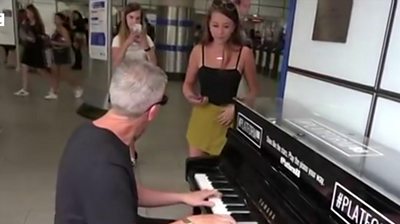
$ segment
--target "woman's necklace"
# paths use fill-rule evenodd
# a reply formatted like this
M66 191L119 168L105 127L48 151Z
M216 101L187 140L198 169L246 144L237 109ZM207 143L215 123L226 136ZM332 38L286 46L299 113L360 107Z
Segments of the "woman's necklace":
M223 47L222 54L221 56L217 56L216 59L216 60L220 62L220 68L224 67L223 66L224 58L225 54L224 56L225 52L225 50Z

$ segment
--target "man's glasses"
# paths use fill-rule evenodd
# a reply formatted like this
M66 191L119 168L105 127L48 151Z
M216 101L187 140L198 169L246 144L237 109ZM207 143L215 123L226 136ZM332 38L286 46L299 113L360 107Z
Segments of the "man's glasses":
M162 105L163 106L167 104L168 100L168 96L167 95L163 95L161 100L154 104L155 105Z
M163 95L161 100L151 105L146 111L146 112L150 110L153 106L158 105L159 105L163 106L167 104L168 100L168 96L164 95Z
M214 0L212 4L213 7L218 8L223 8L229 11L233 11L236 10L236 6L232 2L231 0Z

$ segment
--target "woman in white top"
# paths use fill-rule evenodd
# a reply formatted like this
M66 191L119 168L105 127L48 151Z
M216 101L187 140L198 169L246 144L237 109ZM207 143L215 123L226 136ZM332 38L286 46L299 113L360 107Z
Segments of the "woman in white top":
M147 60L155 64L156 64L156 57L155 53L154 44L150 37L146 33L146 26L144 20L144 13L139 3L130 3L125 7L118 35L113 38L112 44L112 48L113 66L116 66L123 62L128 62L135 59L140 59Z

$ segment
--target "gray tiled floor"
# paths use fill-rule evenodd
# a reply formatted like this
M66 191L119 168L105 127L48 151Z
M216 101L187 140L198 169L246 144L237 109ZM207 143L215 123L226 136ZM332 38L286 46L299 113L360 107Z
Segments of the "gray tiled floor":
M85 120L75 114L75 110L80 101L73 98L70 88L64 86L59 101L46 101L42 98L47 90L47 83L37 75L33 75L32 85L33 89L32 96L25 98L14 97L12 93L19 88L19 75L14 71L0 67L0 218L0 224L42 224L53 223L54 190L57 164L65 142L74 128ZM138 143L138 147L140 157L136 172L139 180L147 186L164 190L187 191L187 186L184 180L184 161L186 153L185 131L190 109L181 94L181 82L170 82L168 89L168 94L171 100L148 131ZM172 218L179 217L189 213L190 209L185 206L172 206L167 208L153 209L144 209L140 211L149 216L160 216ZM260 78L263 88L263 95L270 95L275 92L275 88L271 81Z

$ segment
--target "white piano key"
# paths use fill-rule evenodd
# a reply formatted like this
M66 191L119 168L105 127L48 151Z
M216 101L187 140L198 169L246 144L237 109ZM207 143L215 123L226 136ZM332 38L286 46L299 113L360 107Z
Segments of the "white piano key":
M248 214L251 212L247 211L228 211L226 207L227 205L219 198L210 198L209 201L213 201L214 205L211 209L214 215L215 214L223 215L240 214ZM214 189L211 182L206 174L200 173L198 173L194 175L195 181L196 179L197 184L201 190L210 190ZM246 204L239 203L237 204L227 204L230 205L244 206ZM238 197L238 195L234 194L227 194L229 195L227 196ZM214 181L219 183L223 182L224 183L229 183L226 181ZM250 222L248 224L255 224L258 222ZM243 223L243 222L240 223L247 224L247 223L248 222Z

